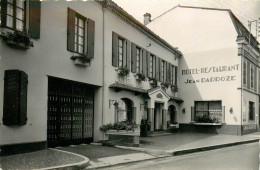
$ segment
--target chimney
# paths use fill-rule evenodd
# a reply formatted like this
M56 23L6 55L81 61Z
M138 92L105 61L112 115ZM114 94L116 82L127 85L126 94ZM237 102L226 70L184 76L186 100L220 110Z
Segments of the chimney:
M149 13L145 13L144 16L144 24L145 26L151 22L151 14Z

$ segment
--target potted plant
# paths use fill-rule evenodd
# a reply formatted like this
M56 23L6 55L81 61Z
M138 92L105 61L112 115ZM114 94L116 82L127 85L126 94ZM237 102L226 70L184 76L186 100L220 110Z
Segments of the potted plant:
M129 70L128 68L124 67L119 67L117 71L118 71L118 76L121 77L127 77L128 76L130 71Z
M150 84L154 87L157 87L158 85L158 80L155 78L149 78L149 80Z
M33 43L30 39L30 38L29 34L25 31L24 32L16 30L13 32L6 32L8 33L1 32L0 37L1 38L5 41L8 46L20 49L30 49L28 48L33 47Z
M166 82L161 82L161 84L160 85L163 90L166 90L169 86L170 88L171 84Z
M177 92L178 92L178 86L176 85L171 85L171 87L172 91Z
M90 66L91 59L85 55L81 54L82 55L76 55L71 57L70 59L73 60L75 65L79 66L86 67Z
M141 81L145 81L146 79L145 75L141 73L136 73L135 78L136 76L136 80Z

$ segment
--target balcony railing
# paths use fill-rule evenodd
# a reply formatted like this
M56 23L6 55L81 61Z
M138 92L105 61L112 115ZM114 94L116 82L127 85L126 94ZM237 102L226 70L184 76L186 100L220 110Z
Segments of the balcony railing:
M196 112L195 107L191 107L191 122L198 123L205 123L220 124L225 123L225 105L224 107L223 105L221 110L213 110L201 111L197 111Z

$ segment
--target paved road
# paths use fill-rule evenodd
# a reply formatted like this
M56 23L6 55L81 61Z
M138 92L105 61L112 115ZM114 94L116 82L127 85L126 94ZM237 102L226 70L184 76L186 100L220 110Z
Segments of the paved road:
M173 169L176 170L224 170L259 170L259 143L250 143L252 144L247 144L220 149L192 154L181 156L176 156L161 160L154 160L133 164L129 164L115 167L111 167L111 169L122 169L127 170L132 169L145 170L149 169L150 170L169 170Z

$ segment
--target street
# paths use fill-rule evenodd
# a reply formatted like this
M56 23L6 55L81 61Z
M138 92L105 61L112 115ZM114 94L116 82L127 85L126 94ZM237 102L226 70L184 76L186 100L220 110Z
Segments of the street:
M123 169L127 170L134 169L144 170L151 169L161 169L190 170L188 169L197 170L211 170L215 169L218 170L225 169L232 170L230 169L239 170L259 170L259 143L250 143L252 144L247 144L236 146L220 149L192 154L181 156L177 156L159 160L153 160L139 163L122 165L121 166L111 167L111 169Z

